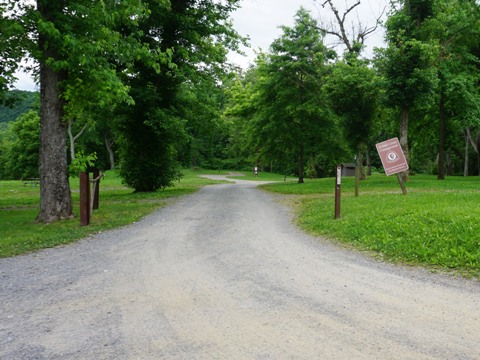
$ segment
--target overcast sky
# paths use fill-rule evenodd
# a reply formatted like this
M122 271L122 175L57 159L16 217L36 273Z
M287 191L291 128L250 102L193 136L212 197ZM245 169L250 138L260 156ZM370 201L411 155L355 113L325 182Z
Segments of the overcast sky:
M254 50L260 49L267 51L272 41L281 35L280 25L293 26L294 16L301 6L311 11L312 17L318 21L328 22L332 18L332 14L328 7L322 8L323 0L242 0L240 9L232 14L234 26L241 36L250 36L251 48L242 50L247 54L246 58L237 54L230 55L230 61L244 68L253 62L255 55ZM361 0L361 5L357 7L358 11L348 21L349 25L356 25L360 23L364 26L370 26L375 24L375 19L380 16L388 4L390 0ZM365 52L367 56L371 56L373 47L383 45L383 29L379 28L367 41L367 48ZM16 84L16 88L29 91L37 90L30 77L25 74L18 74L19 80ZM342 14L345 7L354 4L357 0L334 0L335 5ZM333 40L327 39L327 45L333 45Z
M261 49L268 52L270 44L281 35L280 25L293 26L295 14L302 6L311 12L312 17L319 22L327 23L333 19L333 15L328 6L322 7L323 0L242 0L240 9L233 14L234 27L241 35L250 37L251 49L244 49L248 57L243 57L239 55L231 55L230 60L245 68L255 57L254 50ZM383 20L385 20L386 10L390 0L361 0L361 4L355 8L356 12L346 19L349 26L355 26L360 23L364 26L373 26L377 17L384 13ZM365 55L370 56L374 47L381 47L383 43L384 29L380 28L367 39ZM341 14L348 7L352 6L357 0L333 0L334 4ZM326 45L333 45L334 39L326 39Z

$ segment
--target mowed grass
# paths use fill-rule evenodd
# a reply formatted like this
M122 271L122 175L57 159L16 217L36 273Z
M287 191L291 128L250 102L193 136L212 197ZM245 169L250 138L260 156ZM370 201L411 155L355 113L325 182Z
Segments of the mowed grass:
M0 257L8 257L46 248L69 243L92 234L132 223L138 220L157 209L167 204L168 199L188 194L197 191L200 187L218 182L198 177L199 172L185 170L183 178L172 187L153 193L135 193L129 188L123 185L120 178L115 172L109 171L101 181L100 190L100 202L99 209L94 211L89 226L80 226L79 213L79 182L78 178L71 179L71 186L75 218L70 220L60 221L50 224L38 224L35 219L39 212L39 196L40 190L38 186L24 185L23 181L0 181Z
M360 183L360 197L354 197L354 178L342 178L341 219L334 220L334 179L306 180L306 184L286 183L271 184L263 186L268 190L291 195L297 206L298 224L309 233L332 238L360 249L369 251L391 261L406 264L424 265L433 268L451 269L464 275L480 278L480 177L449 177L443 181L439 181L433 176L418 175L412 176L407 184L408 196L402 195L396 176L388 177L382 174L375 174Z

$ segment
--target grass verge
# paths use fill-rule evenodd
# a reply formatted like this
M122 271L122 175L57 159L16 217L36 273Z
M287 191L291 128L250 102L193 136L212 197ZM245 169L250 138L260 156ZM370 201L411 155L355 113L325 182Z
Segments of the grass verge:
M439 181L433 176L415 175L407 184L409 194L403 197L396 178L377 174L360 183L360 197L354 197L354 178L342 178L341 219L334 220L334 179L308 180L305 184L283 183L264 185L263 187L271 191L292 195L297 205L298 215L297 221L301 228L312 234L329 237L363 250L372 251L379 256L397 263L421 265L437 269L453 270L465 276L480 278L480 177L450 177L443 181Z
M55 222L51 224L41 224L34 222L39 210L39 187L24 185L22 181L0 181L0 257L9 257L41 249L69 243L92 234L135 222L155 210L167 204L168 199L191 193L198 190L202 186L219 182L197 177L198 172L186 170L183 178L174 187L152 193L136 193L122 184L120 179L114 171L109 171L101 181L99 209L94 212L89 226L80 227L79 218L79 180L74 177L71 181L71 185L75 219Z

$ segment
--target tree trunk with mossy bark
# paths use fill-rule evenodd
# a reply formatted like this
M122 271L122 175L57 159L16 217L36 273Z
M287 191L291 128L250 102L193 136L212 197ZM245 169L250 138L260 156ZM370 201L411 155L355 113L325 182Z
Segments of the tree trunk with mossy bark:
M67 141L66 125L63 121L63 111L64 103L61 98L60 84L65 78L65 74L54 70L44 60L40 64L41 112L40 147L40 164L39 168L40 184L40 212L36 220L41 222L48 223L73 217L72 201L68 176L67 153L66 145ZM37 0L37 7L44 20L54 22L56 13L63 10L62 1L55 4L44 0ZM50 58L57 59L57 53L45 34L40 34L39 41L39 47L44 55L44 59Z

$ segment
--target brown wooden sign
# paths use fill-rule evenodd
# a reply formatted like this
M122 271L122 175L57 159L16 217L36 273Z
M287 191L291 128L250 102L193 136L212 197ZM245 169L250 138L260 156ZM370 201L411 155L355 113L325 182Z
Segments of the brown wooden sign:
M387 176L391 175L408 170L409 168L402 149L399 142L398 138L393 138L377 144L376 143L376 147L383 165L385 172Z

